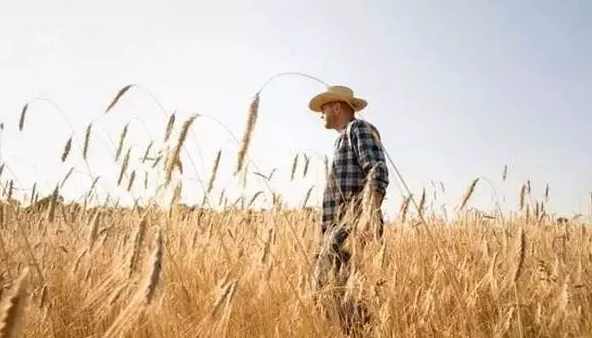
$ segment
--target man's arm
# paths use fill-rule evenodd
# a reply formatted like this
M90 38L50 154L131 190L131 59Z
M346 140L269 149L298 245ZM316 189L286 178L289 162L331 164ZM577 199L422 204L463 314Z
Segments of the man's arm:
M379 133L373 129L370 125L359 120L352 128L353 144L358 155L358 160L361 167L369 182L372 186L374 196L374 206L380 209L389 183L389 179L384 150L382 146ZM373 168L373 174L369 176L372 171Z

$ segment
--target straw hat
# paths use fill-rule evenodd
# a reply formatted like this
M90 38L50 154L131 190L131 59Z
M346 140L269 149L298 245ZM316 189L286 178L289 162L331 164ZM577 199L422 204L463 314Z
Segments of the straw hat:
M356 112L357 112L363 109L367 106L367 101L363 99L355 97L353 91L349 88L345 86L329 86L326 91L316 95L310 100L309 104L309 108L313 111L317 112L321 112L321 107L325 104L331 102L342 101L350 104Z

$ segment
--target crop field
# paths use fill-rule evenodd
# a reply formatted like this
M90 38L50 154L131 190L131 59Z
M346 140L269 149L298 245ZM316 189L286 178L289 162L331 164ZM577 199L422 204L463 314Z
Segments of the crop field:
M218 210L202 205L188 206L178 201L182 186L177 179L182 168L180 154L193 118L178 123L180 131L172 147L158 152L148 147L145 157L155 157L154 165L164 172L158 184L172 191L170 205L145 204L125 207L110 203L99 205L87 203L91 198L78 201L64 200L57 185L52 194L39 199L34 193L27 202L13 199L12 181L3 180L3 201L0 210L0 337L305 337L346 337L339 323L344 308L333 296L339 292L347 300L364 304L368 314L350 334L356 337L592 337L592 283L592 233L584 217L557 219L545 212L544 199L528 198L529 186L517 187L520 203L512 213L485 215L467 207L478 180L470 182L455 220L447 221L425 208L425 195L417 200L405 199L397 218L386 223L384 241L367 243L362 249L355 233L348 240L354 266L345 286L315 289L311 278L320 246L319 213L315 208L284 208L272 190L274 205L266 210L249 209L247 203L235 203ZM259 100L257 95L251 107L236 166L237 173L244 169ZM122 132L117 153L121 168L118 185L130 186L141 177L130 169ZM71 138L63 147L63 160L74 151ZM113 108L130 87L123 87L108 107ZM175 122L172 118L163 129L168 138ZM80 149L86 158L89 141ZM209 182L214 185L215 166ZM20 127L25 128L23 116Z

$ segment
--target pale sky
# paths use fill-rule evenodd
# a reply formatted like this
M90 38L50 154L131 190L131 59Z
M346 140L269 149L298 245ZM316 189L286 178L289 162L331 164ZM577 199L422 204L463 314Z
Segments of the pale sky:
M89 159L92 172L102 177L103 188L129 199L123 187L113 187L120 170L113 157L122 127L133 118L124 150L132 143L134 160L141 157L152 136L161 142L166 119L153 97L169 112L178 111L176 128L193 113L216 117L241 139L251 98L269 77L281 72L304 72L331 84L347 85L370 103L362 116L378 127L388 152L413 192L419 195L424 186L431 198L433 182L445 184L445 195L438 191L437 208L444 202L449 209L457 205L471 180L482 175L492 182L505 209L516 207L521 183L531 179L534 198L541 198L546 184L551 186L548 210L564 214L589 213L592 188L592 159L589 148L592 138L592 2L586 0L558 1L434 1L206 1L0 1L0 117L5 124L1 147L2 157L14 173L3 173L2 182L15 174L19 188L30 189L35 181L46 194L75 165L77 171L63 187L65 197L77 198L92 184L80 150L86 126L95 119ZM321 119L306 108L310 97L323 89L322 85L305 77L285 76L272 81L261 94L261 106L249 154L265 174L278 167L271 185L293 205L301 203L308 188L315 185L309 205L320 206L324 167L321 155L330 155L336 132L324 130ZM227 131L211 119L197 118L186 146L202 180L208 179L217 149L222 149L221 171L212 197L216 203L223 188L236 193L239 182L231 176L238 150ZM201 201L201 187L185 153L184 197L189 204ZM384 208L388 218L396 217L401 200L400 182L389 162L391 182ZM293 183L289 181L292 158L301 150L311 155L311 175L303 179L301 166ZM490 185L479 185L472 206L489 211L494 207ZM108 116L102 114L119 88L131 83L142 85L129 91ZM63 145L71 134L71 122L76 134L71 156L63 165L60 160ZM23 104L38 96L51 101L34 101L29 108L23 133L17 130ZM248 179L248 196L265 188L252 174ZM132 195L143 196L143 169L139 169ZM503 166L509 165L507 182L501 182Z

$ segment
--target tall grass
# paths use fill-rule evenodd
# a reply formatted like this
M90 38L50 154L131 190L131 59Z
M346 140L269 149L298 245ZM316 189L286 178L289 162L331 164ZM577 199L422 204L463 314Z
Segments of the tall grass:
M286 224L286 219L299 229L309 258L318 251L317 213L309 210L256 213L239 209L218 212L207 209L182 210L172 216L154 207L143 209L143 217L128 208L100 208L99 213L60 203L54 208L65 210L64 216L56 212L52 222L23 209L4 206L2 218L9 220L0 231L2 242L3 302L24 307L18 311L6 310L6 318L16 316L15 322L22 323L20 330L28 337L99 337L123 333L122 337L194 337L198 331L204 336L244 337L277 336L296 337L341 336L336 319L323 316L314 300L318 298L309 281L311 271L300 255ZM526 222L524 216L515 214L505 227L462 221L442 228L438 218L430 221L439 243L457 268L460 295L447 282L443 271L447 266L439 259L426 238L397 222L387 225L384 246L367 246L357 259L360 275L354 275L346 287L354 298L364 300L372 319L367 328L375 337L406 336L469 336L474 337L517 336L521 329L524 337L587 336L591 331L592 316L586 311L592 304L590 293L591 270L588 255L592 248L590 231L583 225L573 224L557 227L549 221L542 225ZM35 256L42 278L35 272L28 275L28 294L11 301L9 289L18 290L18 277L31 262ZM549 266L547 275L541 275L541 266ZM27 251L27 241L32 246L33 256ZM151 302L139 301L140 295Z
M301 210L283 209L280 196L267 185L267 191L260 191L218 211L206 207L206 196L201 206L188 207L180 203L182 182L176 180L169 210L153 203L136 203L133 207L97 206L64 201L57 185L51 195L26 207L9 198L0 205L1 312L0 337L341 337L345 334L339 324L340 310L361 301L370 315L367 324L359 326L356 335L370 337L525 337L592 336L591 268L589 256L592 252L592 233L581 220L573 219L559 225L546 212L542 202L537 202L533 218L530 213L530 181L520 188L518 210L504 216L485 216L468 207L479 179L472 180L460 203L457 219L450 221L429 213L426 190L422 192L416 215L408 206L416 203L410 195L403 200L398 218L386 224L384 242L367 243L360 251L355 231L345 246L354 248L354 264L339 293L350 302L331 308L321 301L337 290L312 288L312 262L320 249L317 209L305 208L314 186L307 190ZM150 165L164 173L165 184L174 181L175 169L183 170L179 155L195 115L184 122L173 149L156 149L159 159ZM252 164L248 157L248 146L253 135L259 101L259 92L252 103L235 165L235 174ZM132 168L128 149L117 176L119 184L129 170L128 191L140 169ZM274 207L263 212L247 208L265 193L272 194ZM208 195L212 192L222 151L218 153L204 192ZM90 150L91 127L89 123L82 149L85 159ZM106 109L108 113L133 85L122 88ZM171 136L175 119L172 113L164 127L166 141ZM128 128L124 127L115 158L119 160ZM311 159L303 153L302 176L307 176ZM419 221L425 221L432 238L418 231ZM287 180L294 180L298 159L296 154ZM142 153L142 161L147 161L154 139ZM64 160L70 152L71 138L61 154ZM158 177L144 173L144 185ZM229 200L223 189L218 203ZM24 108L19 128L24 127ZM3 197L13 196L8 187ZM271 177L258 173L267 182ZM438 250L446 252L445 261ZM545 201L550 194L546 186Z

